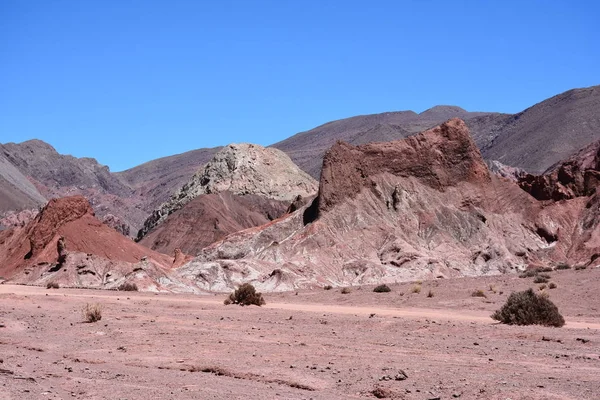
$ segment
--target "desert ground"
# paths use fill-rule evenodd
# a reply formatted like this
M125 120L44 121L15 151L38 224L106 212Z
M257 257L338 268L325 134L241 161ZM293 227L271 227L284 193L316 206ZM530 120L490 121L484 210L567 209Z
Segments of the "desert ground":
M390 293L373 293L373 286L354 287L345 295L338 288L263 294L267 303L264 307L223 305L226 294L198 296L163 293L123 292L8 285L0 285L0 399L355 399L383 397L401 399L600 399L600 267L583 269L550 272L555 289L546 289L568 323L564 327L510 326L496 323L488 316L502 305L511 292L541 285L513 275L422 281L420 293L412 293L415 282L392 284ZM102 305L102 320L86 324L81 311L87 303ZM474 290L482 290L487 297L472 297Z

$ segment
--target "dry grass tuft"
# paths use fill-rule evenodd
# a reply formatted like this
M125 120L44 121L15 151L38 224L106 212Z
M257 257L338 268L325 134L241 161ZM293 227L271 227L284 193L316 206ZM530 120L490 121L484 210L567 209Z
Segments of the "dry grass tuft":
M101 320L102 316L102 307L101 305L97 303L91 304L88 303L83 309L82 311L83 315L85 321L89 323L93 323Z

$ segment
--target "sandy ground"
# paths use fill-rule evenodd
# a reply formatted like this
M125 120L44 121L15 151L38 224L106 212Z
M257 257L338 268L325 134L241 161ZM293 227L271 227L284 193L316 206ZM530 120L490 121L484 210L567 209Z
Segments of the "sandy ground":
M549 273L558 287L548 292L568 321L564 328L520 327L497 324L488 315L503 304L510 291L540 286L527 279L510 276L454 279L423 282L421 293L410 293L413 283L391 285L391 293L373 293L371 287L353 288L349 294L341 294L339 289L266 294L266 307L223 306L225 295L199 296L66 289L50 290L36 287L0 285L0 399L330 399L375 398L374 389L393 399L600 399L600 268L579 271L560 271ZM84 324L81 310L88 302L102 305L102 321ZM470 296L475 289L485 290L486 298Z

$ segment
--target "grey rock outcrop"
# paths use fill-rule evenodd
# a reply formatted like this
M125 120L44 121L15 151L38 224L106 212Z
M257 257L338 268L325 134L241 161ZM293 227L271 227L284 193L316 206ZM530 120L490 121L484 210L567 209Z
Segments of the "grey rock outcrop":
M150 215L139 232L137 239L141 240L147 233L163 221L171 214L181 208L195 198L204 194L215 194L228 191L236 195L257 195L276 200L292 202L298 195L305 197L313 196L318 191L318 183L309 175L296 166L285 153L277 149L264 147L252 144L230 144L221 150L179 190L171 196L170 200L164 203Z

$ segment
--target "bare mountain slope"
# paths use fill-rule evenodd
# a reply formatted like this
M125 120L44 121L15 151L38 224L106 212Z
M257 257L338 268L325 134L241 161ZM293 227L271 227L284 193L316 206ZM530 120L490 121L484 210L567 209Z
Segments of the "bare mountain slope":
M0 144L0 215L8 211L35 208L45 203L46 199L42 196L34 185L11 163L5 158Z
M129 184L135 191L135 195L142 198L143 205L143 209L149 212L155 209L168 199L170 195L179 189L219 151L221 147L215 148L203 148L167 157L156 159L127 170L120 172L114 174Z
M481 113L472 113L455 106L437 106L418 114L411 111L395 112L360 116L334 121L295 135L273 145L289 154L293 161L314 177L319 177L323 155L338 139L351 144L358 144L401 139L456 117L463 119L469 128L474 139L485 159L499 161L508 166L521 168L533 174L540 174L557 162L570 156L581 148L600 138L600 85L588 88L571 90L541 102L517 114Z
M62 194L65 188L76 188L81 187L90 188L124 197L132 192L129 186L110 173L108 167L99 164L94 158L77 158L72 156L59 154L51 145L39 140L30 140L19 144L9 143L2 145L5 157L19 170L39 183L41 192L47 197L51 197Z
M31 140L21 143L9 143L0 145L1 153L9 163L32 182L35 187L46 199L57 198L77 194L85 196L91 203L97 215L102 218L111 215L117 218L120 222L128 227L139 227L149 212L142 209L140 197L134 196L134 190L125 182L110 172L108 167L102 165L92 158L78 158L68 155L59 154L51 145L39 140ZM12 209L17 211L28 207L21 206ZM21 184L19 188L27 186Z
M412 111L389 112L377 114L357 116L330 122L305 132L304 131L271 146L287 152L294 162L313 177L318 178L320 172L323 155L336 141L341 140L351 144L360 144L381 141L397 140L429 128L454 117L465 119L482 115L488 115L489 113L468 112L457 106L437 106L418 114Z
M473 124L469 124L476 137L496 129L493 139L489 144L480 144L484 158L498 160L504 164L525 169L532 174L541 174L549 167L573 154L583 147L600 138L600 86L586 88L570 90L539 103L515 115L508 117L500 127L483 124L477 127Z

